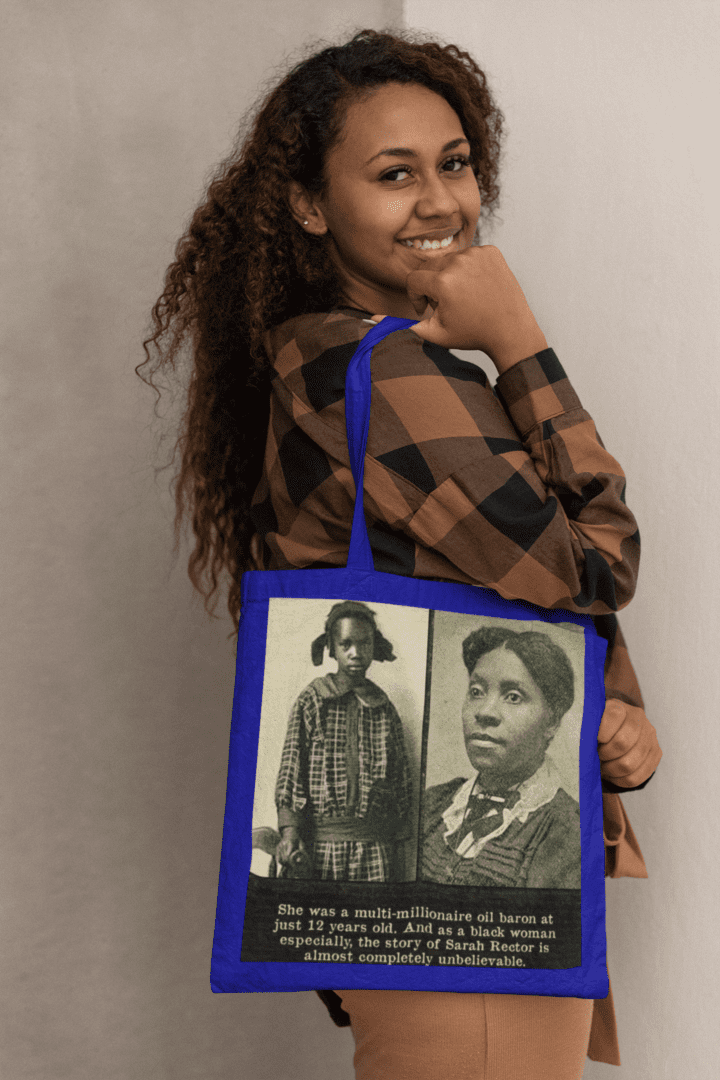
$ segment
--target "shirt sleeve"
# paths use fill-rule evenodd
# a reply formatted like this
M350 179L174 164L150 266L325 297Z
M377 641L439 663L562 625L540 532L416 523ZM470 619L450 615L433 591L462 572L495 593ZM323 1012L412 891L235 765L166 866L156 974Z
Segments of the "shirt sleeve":
M394 706L389 702L389 742L388 753L390 765L389 778L393 783L395 791L395 810L399 818L406 819L409 813L411 798L411 785L407 757L405 749L401 720Z
M492 588L509 599L523 599L545 607L601 614L618 610L629 602L635 590L639 556L639 539L636 521L625 503L625 476L620 466L604 448L591 417L584 410L551 348L512 367L499 378L496 397L484 381L469 378L449 352L418 342L438 373L393 375L378 357L371 417L370 460L366 461L366 502L382 522L405 533L416 545L416 563L427 552L435 553L436 572L417 576L446 576ZM411 438L398 448L399 427ZM443 562L453 570L443 575Z
M404 329L379 342L372 354L372 402L365 470L365 510L376 569L412 576L464 582L493 589L505 597L541 605L603 616L624 607L634 595L639 559L639 538L636 522L626 503L624 470L605 448L552 349L525 359L499 377L495 393L481 369ZM252 507L256 526L270 553L268 567L342 565L347 557L354 488L348 457L344 407L344 376L357 344L357 320L329 326L311 325L278 353L265 472Z
M304 812L308 802L308 779L306 709L309 704L309 691L305 690L296 700L290 714L275 790L275 798L278 814L278 827L281 829L288 826L301 827L305 817Z
M564 799L556 797L551 806L556 806L556 810L548 822L543 840L536 852L529 867L525 888L580 889L581 841L579 809L567 805L570 801L567 797Z

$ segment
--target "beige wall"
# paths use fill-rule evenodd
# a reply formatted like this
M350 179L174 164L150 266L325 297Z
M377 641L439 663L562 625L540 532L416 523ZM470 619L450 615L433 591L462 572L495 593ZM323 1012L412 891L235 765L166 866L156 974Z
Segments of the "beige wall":
M607 443L628 472L628 501L639 517L645 552L638 594L622 618L650 715L660 732L666 757L648 790L624 797L648 862L651 880L609 882L609 957L621 1027L622 1073L631 1080L707 1080L718 1073L720 997L718 937L715 933L720 885L717 855L720 665L717 472L720 461L720 302L720 154L718 148L720 6L700 0L444 0L406 0L406 23L463 44L488 71L506 115L508 130L501 222L490 238L502 249ZM588 1063L586 1079L618 1075L611 1067Z
M351 1036L332 1027L315 995L211 995L209 976L234 662L227 620L210 624L199 609L184 575L184 555L173 563L168 473L154 477L156 431L151 422L152 397L134 376L144 326L183 221L197 200L209 167L227 151L237 121L274 65L304 40L336 31L339 8L328 0L5 0L0 24L3 126L0 255L4 264L2 393L3 603L2 863L0 1073L3 1080L284 1080L352 1077ZM399 18L399 1L356 0L342 12L348 23L380 27Z

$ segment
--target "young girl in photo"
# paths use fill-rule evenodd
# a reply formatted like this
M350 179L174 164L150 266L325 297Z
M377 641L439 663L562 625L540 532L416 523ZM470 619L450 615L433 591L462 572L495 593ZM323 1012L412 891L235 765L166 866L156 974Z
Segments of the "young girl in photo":
M400 717L385 692L365 675L373 661L394 661L393 648L378 630L374 613L363 602L343 601L332 606L322 634L312 642L311 653L314 666L322 665L325 649L336 662L338 672L314 679L300 694L291 711L276 787L276 802L281 840L275 855L282 867L309 862L312 869L303 875L324 880L385 881L405 877L397 846L406 831L411 792Z
M604 447L499 249L480 245L480 226L497 205L502 119L481 69L465 51L418 37L363 31L346 43L311 53L271 90L212 183L180 242L153 314L153 334L146 344L150 375L173 366L186 345L193 362L179 447L178 520L189 514L196 542L188 572L209 600L227 575L230 615L237 626L243 570L342 566L346 563L355 493L349 466L343 404L346 365L371 325L388 315L419 320L376 345L372 359L372 406L365 469L364 505L376 570L467 583L545 607L590 613L608 642L606 685L608 702L600 731L602 771L608 793L637 788L649 779L661 756L614 613L633 599L639 558L638 528L626 501L623 469ZM465 1078L577 1080L587 1056L619 1064L612 1004L565 998L334 989L323 996L338 1023L352 1023L359 1080ZM615 873L644 874L622 811L611 795ZM494 391L483 369L454 357L451 348L480 350L497 375Z

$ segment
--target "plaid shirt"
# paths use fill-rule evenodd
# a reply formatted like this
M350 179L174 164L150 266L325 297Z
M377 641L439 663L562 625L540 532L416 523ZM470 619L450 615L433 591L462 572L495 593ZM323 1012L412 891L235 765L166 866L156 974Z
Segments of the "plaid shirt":
M376 570L404 575L469 583L492 588L504 597L601 616L595 622L610 644L606 668L606 693L636 706L643 703L614 613L632 600L640 557L637 525L624 500L625 479L621 467L606 450L551 348L516 364L498 378L495 393L482 370L404 329L379 342L372 354L372 403L365 471L364 507ZM362 312L341 309L296 317L267 332L264 345L275 370L263 475L253 500L255 566L259 569L331 567L346 565L355 493L349 462L344 409L344 385L347 365L370 326Z
M635 519L624 503L625 477L619 464L607 453L552 350L524 360L499 377L496 396L481 369L402 329L375 346L372 359L372 405L365 473L365 511L376 570L487 586L509 599L525 599L543 607L603 614L620 609L633 597L640 549ZM344 416L344 383L348 362L369 327L359 313L337 312L296 317L266 334L266 347L275 369L264 473L254 499L253 519L264 544L263 569L341 566L346 563L354 498Z
M300 693L291 711L276 786L279 827L301 825L319 818L353 816L364 819L372 803L379 810L375 796L381 792L379 801L387 803L390 794L394 819L407 818L410 802L410 783L400 719L391 701L379 687L367 680L362 688L354 690L341 674L316 679ZM357 740L358 780L355 806L348 807L348 717L351 700L357 715Z

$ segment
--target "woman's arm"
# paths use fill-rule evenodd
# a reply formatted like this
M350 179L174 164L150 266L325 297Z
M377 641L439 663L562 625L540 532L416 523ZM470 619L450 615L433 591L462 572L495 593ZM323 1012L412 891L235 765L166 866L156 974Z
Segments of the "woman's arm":
M290 714L275 790L275 800L278 813L278 826L282 835L285 828L301 829L305 819L305 813L308 802L307 771L307 739L305 709L308 693L306 689L296 700Z
M500 373L496 389L546 490L556 493L582 546L599 552L610 565L616 568L626 561L618 549L632 534L614 529L617 517L612 497L624 497L624 486L601 505L597 500L598 488L622 477L622 471L611 458L600 464L597 446L602 446L589 416L579 421L571 415L582 409L542 332L514 275L496 246L482 246L430 262L407 276L408 293L419 315L425 315L411 330L423 340L449 348L480 349L488 355ZM615 611L632 597L634 574L627 575L621 584L617 570L614 577L625 597L607 605ZM597 597L607 602L609 582L604 568L596 562L596 569L605 581L598 581ZM529 365L527 359L533 354L543 371ZM590 502L594 502L590 515L585 511ZM562 457L570 457L570 470ZM520 491L519 502L528 502Z
M399 331L378 344L372 354L373 397L365 477L365 504L377 568L415 576L461 581L492 588L509 598L600 615L623 608L634 594L639 554L636 520L624 502L625 477L621 468L604 447L551 349L512 365L498 381L506 412L478 367L459 360L441 346L422 342L413 331ZM254 517L277 566L341 565L346 558L354 486L349 472L343 396L345 370L364 328L360 320L339 315L304 317L294 337L284 339L276 354L271 424L264 478L255 500Z
M621 467L602 445L591 417L586 413L551 349L512 366L497 382L505 412L476 367L462 364L440 346L414 344L415 335L406 330L380 343L373 354L373 402L366 468L366 506L379 520L414 541L418 576L446 577L489 587L511 599L525 599L541 606L601 614L622 609L634 595L639 557L637 525L624 500L625 478Z
M410 808L412 791L401 720L394 706L390 702L388 708L389 729L388 748L388 753L391 765L387 773L393 784L395 800L394 809L400 819L407 819Z
M598 735L603 792L617 794L644 787L655 771L662 756L655 729L645 714L641 691L618 620L614 615L595 618L596 629L608 642L605 665L606 705Z

